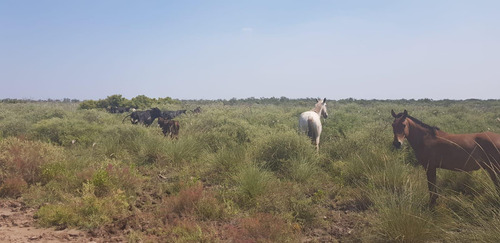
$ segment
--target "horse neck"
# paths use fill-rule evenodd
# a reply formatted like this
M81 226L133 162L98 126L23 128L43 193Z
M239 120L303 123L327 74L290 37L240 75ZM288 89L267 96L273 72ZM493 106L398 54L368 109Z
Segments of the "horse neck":
M322 106L320 105L318 105L314 107L311 111L312 111L318 114L319 115L321 115Z
M429 131L429 129L422 126L416 123L410 119L408 119L409 133L407 137L406 137L413 149L417 149L422 145L425 138L431 131Z

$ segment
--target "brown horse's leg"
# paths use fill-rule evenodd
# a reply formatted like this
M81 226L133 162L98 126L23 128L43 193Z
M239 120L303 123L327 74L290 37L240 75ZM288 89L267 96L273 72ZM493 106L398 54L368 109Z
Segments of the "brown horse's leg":
M436 203L438 196L436 189L436 168L427 168L426 171L428 184L428 188L430 193L430 204L429 202L430 207L434 207Z

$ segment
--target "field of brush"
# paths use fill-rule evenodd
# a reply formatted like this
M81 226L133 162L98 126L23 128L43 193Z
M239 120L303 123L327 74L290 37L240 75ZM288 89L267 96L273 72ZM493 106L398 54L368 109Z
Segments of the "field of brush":
M440 195L436 209L428 208L428 193L424 169L418 165L411 149L407 144L400 151L392 148L391 108L400 113L406 108L411 116L449 133L467 133L485 131L500 133L500 100L473 100L459 101L405 100L383 101L350 100L328 101L328 119L324 119L319 154L307 137L297 132L299 114L312 108L316 101L312 99L292 100L287 99L255 100L183 101L179 103L152 105L164 110L193 109L200 105L203 111L199 114L188 113L176 118L181 126L178 141L164 137L156 122L150 128L121 121L126 114L111 114L102 109L79 109L79 103L46 102L26 103L0 103L0 197L21 200L28 206L36 209L36 222L43 227L98 229L123 236L130 242L297 242L305 241L406 242L500 242L500 198L488 176L482 170L471 173L438 170L437 186Z

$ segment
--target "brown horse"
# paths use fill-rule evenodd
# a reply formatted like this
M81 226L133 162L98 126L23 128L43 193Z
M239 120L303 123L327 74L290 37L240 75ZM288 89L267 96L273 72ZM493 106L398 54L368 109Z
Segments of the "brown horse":
M178 135L180 127L179 122L174 120L171 120L161 117L158 118L158 123L159 125L162 129L162 131L165 137L169 135L171 139L172 138L178 139Z
M406 138L413 149L418 161L426 170L429 192L430 190L430 203L431 207L435 205L438 196L436 192L436 169L439 168L457 171L473 171L482 168L486 170L500 193L500 185L498 176L500 176L500 134L489 132L465 134L450 134L442 131L436 127L430 126L413 117L409 116L406 110L402 113L396 114L392 109L391 114L395 119L392 125L393 126L394 138L393 144L396 148L400 148L405 138Z

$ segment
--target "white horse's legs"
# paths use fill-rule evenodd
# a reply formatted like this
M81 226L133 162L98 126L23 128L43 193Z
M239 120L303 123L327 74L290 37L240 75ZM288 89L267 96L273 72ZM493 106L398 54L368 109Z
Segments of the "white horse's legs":
M320 125L317 129L317 135L315 143L316 143L316 149L318 153L319 151L319 149L320 137L322 129Z

